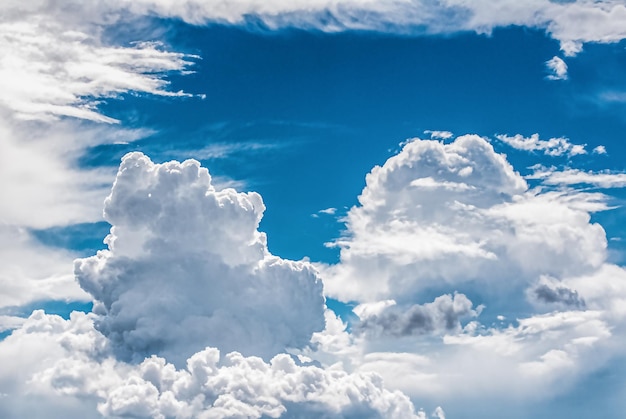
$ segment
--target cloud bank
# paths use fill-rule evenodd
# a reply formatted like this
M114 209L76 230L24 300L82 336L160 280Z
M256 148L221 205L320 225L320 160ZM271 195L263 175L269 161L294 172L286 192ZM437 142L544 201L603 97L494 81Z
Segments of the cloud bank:
M4 368L0 378L0 388L7 402L0 405L0 413L5 417L42 416L43 412L54 412L58 416L84 417L185 418L257 418L265 417L340 418L426 418L423 412L416 413L410 400L400 392L386 390L376 374L348 374L340 368L323 369L317 366L297 363L288 354L279 354L267 362L257 357L245 357L236 352L223 355L215 348L206 348L193 354L180 369L160 357L152 356L137 364L128 364L113 358L107 339L95 329L90 315L75 312L68 321L36 310L19 331L0 343L0 356L5 359L18 351L21 355L10 368ZM37 397L37 403L28 403L29 397Z
M35 3L4 2L2 8L5 15L12 17L18 15L39 16L44 12L62 21L86 21L102 25L118 22L131 16L155 16L180 19L188 23L198 25L212 22L245 25L261 22L271 29L295 27L328 31L361 30L423 34L437 34L470 31L481 33L489 33L495 29L514 25L543 30L559 42L565 55L574 55L580 51L584 42L618 42L626 37L626 6L620 0L606 0L600 1L584 0L562 1L540 0L529 2L521 2L514 0L500 0L496 2L485 0L472 1L456 0L429 1L425 0L385 0L373 1L349 0L338 3L328 0L269 1L239 0L226 3L213 0L189 0L174 2L167 0L118 0L106 2L88 2L71 1L60 4L52 1L43 0Z

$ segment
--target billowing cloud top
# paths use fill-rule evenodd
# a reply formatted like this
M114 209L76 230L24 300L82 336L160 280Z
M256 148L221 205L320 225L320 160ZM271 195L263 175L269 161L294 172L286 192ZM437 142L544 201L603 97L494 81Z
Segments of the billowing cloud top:
M401 152L367 174L366 185L359 199L360 205L352 208L347 215L347 230L344 237L336 241L341 250L341 263L328 267L321 266L328 294L345 300L372 301L382 298L410 300L417 292L444 284L456 285L476 280L491 287L514 289L528 282L535 282L542 273L558 277L567 274L590 271L604 261L606 245L605 233L600 225L590 223L589 210L605 208L597 196L581 193L565 195L529 190L525 181L501 155L497 154L490 143L481 137L471 135L459 137L449 144L430 140L415 140L405 145Z
M153 354L166 354L168 358L180 361L209 344L227 351L236 350L248 355L272 356L288 347L301 347L307 344L312 333L324 327L322 286L313 269L305 263L283 260L268 253L265 235L256 230L265 208L257 193L239 193L232 189L215 190L208 171L193 160L155 164L141 153L133 153L124 157L111 193L105 203L105 217L113 226L106 240L109 248L92 257L76 261L75 272L80 284L97 301L93 311L99 315L96 325L117 347L120 356L131 359Z

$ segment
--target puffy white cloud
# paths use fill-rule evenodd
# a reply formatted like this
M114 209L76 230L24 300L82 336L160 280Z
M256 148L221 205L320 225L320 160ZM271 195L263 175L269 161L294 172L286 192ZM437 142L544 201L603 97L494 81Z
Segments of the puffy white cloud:
M470 282L482 284L481 292L512 290L535 281L543 274L559 277L574 273L594 270L604 262L606 250L606 237L601 225L590 223L589 212L606 209L603 195L578 192L545 192L529 190L524 180L501 155L497 154L485 139L475 136L461 136L450 144L416 139L404 147L402 151L371 171L366 178L366 186L359 198L360 205L351 208L346 217L346 233L335 244L340 247L340 263L330 266L320 264L327 294L344 300L371 301L392 297L400 302L413 301L417 292L444 286L453 287Z
M563 285L576 290L585 300L587 307L594 310L603 311L612 322L616 328L619 327L621 331L624 327L623 319L626 319L626 271L623 267L612 264L606 263L599 269L591 273L576 275L564 279Z
M597 146L591 151L595 154L605 154L607 153L606 148L605 146L601 145Z
M119 355L136 360L155 353L177 362L208 345L227 351L237 350L247 355L271 356L289 347L302 347L308 343L312 334L324 327L324 302L321 283L310 264L283 260L268 253L265 234L256 230L266 207L257 193L239 193L232 189L215 190L208 171L193 160L155 164L142 154L134 153L124 157L104 210L105 219L112 224L111 233L106 239L109 248L89 258L77 260L75 270L79 283L95 300L96 325L117 347Z
M555 56L549 60L545 63L548 70L551 74L546 77L551 80L568 80L568 67L564 60L557 56Z
M538 134L534 134L529 137L525 137L518 134L514 136L502 135L495 136L497 139L511 147L519 150L530 151L541 151L546 155L555 157L565 155L572 156L586 154L585 146L573 144L566 138L551 138L547 140L541 140Z
M183 368L178 368L163 358L152 356L137 364L128 364L112 357L107 339L94 328L91 315L74 313L68 321L36 311L17 331L0 343L0 359L6 360L20 352L18 358L0 372L0 391L5 392L8 401L0 406L3 417L20 417L18 413L33 414L33 410L18 404L36 396L39 405L58 416L77 415L81 417L204 418L318 417L339 418L425 418L423 412L416 413L410 400L400 392L386 390L379 376L369 373L349 374L339 367L324 369L315 365L296 363L289 354L277 354L268 363L257 357L245 357L236 352L222 356L216 348L206 348L190 356Z
M367 345L363 356L354 362L356 371L379 373L389 387L399 389L411 396L422 400L431 398L441 401L444 406L471 404L488 394L492 397L497 396L503 405L509 405L513 400L548 399L558 394L563 394L587 374L606 365L610 358L620 352L615 348L616 338L611 332L612 325L601 311L566 311L533 316L517 320L517 324L511 324L505 327L485 327L476 322L469 323L461 333L451 333L443 337L443 341L413 337L408 340L380 342Z
M591 222L590 213L607 209L606 195L568 189L530 188L502 155L497 154L487 140L476 136L462 136L447 144L429 140L415 140L405 145L401 152L370 172L358 204L346 215L346 233L336 242L340 249L340 263L320 266L326 293L344 300L362 301L354 310L362 321L352 323L352 334L346 339L337 328L332 336L346 348L319 345L318 353L307 353L312 359L336 359L358 371L374 371L382 375L388 385L421 400L431 397L443 402L444 406L470 404L485 394L497 394L502 403L555 396L565 392L590 373L604 367L618 355L624 323L624 269L607 263L605 232L600 225ZM499 323L481 324L481 306L475 308L464 294L439 296L433 303L414 304L426 295L467 289L494 314L505 309L509 318L525 313L506 326L504 316L498 316ZM462 319L476 318L463 326Z

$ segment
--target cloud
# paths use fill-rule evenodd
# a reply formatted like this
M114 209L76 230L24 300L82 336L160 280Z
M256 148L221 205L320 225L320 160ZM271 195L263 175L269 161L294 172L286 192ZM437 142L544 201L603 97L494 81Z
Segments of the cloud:
M541 275L560 277L573 273L593 271L604 262L606 251L606 237L601 225L589 223L589 212L606 209L604 195L579 192L543 192L530 190L523 179L484 138L469 135L459 137L449 144L428 140L415 140L405 145L402 151L371 171L366 178L366 185L359 198L359 205L351 208L346 217L346 232L334 244L340 248L340 263L333 265L319 264L327 295L347 301L369 302L392 298L400 303L412 301L418 293L442 287L458 287L464 284L479 284L482 293L511 291L527 281L533 282Z
M433 2L426 0L386 0L374 1L348 0L338 3L329 0L269 1L240 0L222 3L211 0L187 0L176 2L164 0L141 0L130 2L123 0L89 3L74 0L60 4L49 0L43 0L36 3L5 2L1 7L4 15L10 18L25 16L24 21L31 22L46 15L61 23L105 25L115 24L133 17L154 16L179 19L191 24L200 25L212 22L219 22L237 25L248 25L252 17L272 29L295 27L333 32L345 30L370 30L418 34L436 34L469 31L480 33L490 33L497 28L515 25L543 30L554 39L558 40L565 55L572 56L581 51L584 43L593 42L607 43L618 42L626 37L626 6L619 0L592 1L584 0L561 2L550 0L539 0L532 2L519 2L515 0L504 0L495 5L490 0Z
M545 185L590 185L602 188L621 188L626 186L626 174L622 173L583 171L579 169L567 169L560 171L553 168L547 168L539 166L532 174L526 177L529 179L540 179Z
M236 352L223 355L216 348L206 348L190 356L182 368L178 368L163 358L155 356L149 357L136 364L128 364L113 357L107 339L94 328L91 314L73 313L69 321L37 311L21 327L0 344L0 358L4 359L20 350L21 355L16 363L0 371L0 390L5 391L8 398L0 407L0 412L5 418L18 409L25 414L33 414L34 407L20 405L29 397L37 397L38 402L31 405L46 407L58 416L82 412L81 417L99 417L96 412L105 417L180 418L274 417L393 418L410 418L425 419L423 412L416 413L410 400L400 392L387 390L378 376L370 373L350 374L338 367L324 369L314 365L297 363L288 354L277 354L268 363L257 357L245 357Z
M593 154L600 154L598 155L606 154L607 152L605 146L601 145L599 145L592 150Z
M82 14L87 10L79 7L72 12L72 5L41 1L23 3L8 1L0 5L0 87L3 93L0 102L0 188L6 197L0 205L3 239L13 241L10 249L0 255L1 306L25 304L37 299L84 300L87 296L73 281L70 265L74 255L44 246L28 234L28 230L100 221L102 201L115 174L114 168L81 168L80 160L88 149L100 145L131 142L151 134L147 129L123 129L116 125L117 120L101 113L98 107L103 98L114 98L129 92L166 96L177 96L183 93L168 90L167 74L186 71L192 57L169 51L158 43L139 42L122 46L108 43L104 28L112 22L103 15Z
M88 301L89 297L76 283L73 276L71 266L75 255L68 251L49 248L41 244L25 229L0 223L0 246L3 250L0 265L0 309L5 309L30 303L41 300L73 300Z
M514 25L542 29L555 39L561 42L561 48L566 55L573 55L580 51L584 42L617 42L626 37L626 7L619 0L558 2L547 0L520 3L514 0L504 0L495 5L487 0L468 2L460 0L451 0L446 2L385 0L369 2L350 0L338 4L328 0L303 0L294 2L276 1L260 2L249 0L239 0L225 4L209 0L189 0L178 2L159 0L141 0L130 3L123 0L110 2L85 5L81 2L72 3L72 7L66 6L61 9L70 15L78 11L88 18L100 15L111 19L127 13L143 16L152 15L170 18L178 18L193 24L204 24L208 22L226 22L232 24L245 24L250 16L255 16L271 28L289 27L314 28L329 31L355 29L420 33L447 33L459 31L474 31L480 33L489 33L496 28ZM33 6L25 6L12 3L4 7L11 13L32 13ZM43 4L58 13L61 8L52 2L47 1Z
M516 324L494 327L486 327L473 320L459 333L447 333L441 339L407 338L402 346L396 338L392 344L387 340L379 340L364 346L364 355L354 362L358 372L375 372L381 375L389 388L396 388L417 399L436 399L445 407L466 409L474 405L477 399L482 399L486 393L498 398L503 405L508 406L516 401L547 399L566 392L587 374L607 365L611 357L620 352L614 345L622 340L612 334L612 326L607 317L600 311L583 311L576 310L534 315L516 320ZM409 352L401 352L398 348L407 348Z
M451 138L455 135L451 132L447 131L439 131L427 130L423 132L425 133L424 134L430 135L431 140L432 139L437 139L446 140Z
M534 152L539 151L548 156L555 157L566 155L571 157L577 155L586 154L585 145L577 145L573 144L566 138L551 138L548 140L541 140L538 134L534 134L529 137L525 137L519 134L514 136L502 135L497 135L496 138L500 141L515 149Z
M0 315L0 333L15 329L21 326L25 322L25 318L14 316Z
M328 215L333 215L336 213L337 209L333 207L331 207L329 208L323 209L318 211L318 213Z
M0 52L7 58L0 63L0 88L3 92L0 106L10 110L16 118L28 120L51 120L64 116L109 123L117 121L100 113L97 108L99 98L114 97L130 91L157 95L182 95L182 93L165 90L168 84L162 77L169 72L181 72L191 64L184 54L169 52L157 43L139 42L127 47L105 45L95 31L83 32L64 27L63 23L53 19L49 19L49 15L39 15L12 20L6 16L0 20Z
M551 80L568 80L568 67L564 60L556 56L552 58L545 63L548 70L551 74L546 77Z
M372 337L388 335L397 337L435 333L455 332L461 330L460 319L474 317L479 313L472 309L473 303L463 294L454 295L443 295L436 298L433 302L422 305L414 305L404 308L393 305L383 307L379 312L362 310L356 310L362 312L359 316L361 320L354 328L356 333L364 333Z
M561 306L574 309L584 309L586 306L584 299L581 298L577 291L561 284L559 282L549 278L543 277L539 284L529 290L528 294L530 299L539 303L544 304Z
M92 295L95 301L96 325L117 347L119 355L127 359L139 359L157 353L179 362L206 346L214 346L226 351L239 351L247 355L258 355L268 358L288 347L298 348L307 344L313 332L321 330L324 324L322 285L312 267L305 263L283 260L268 253L265 234L256 230L266 207L257 193L239 193L232 189L217 190L212 186L210 173L193 160L155 164L142 154L134 153L124 157L110 195L105 201L104 218L112 225L111 233L106 239L109 248L94 256L76 261L75 272L81 287Z
M624 269L607 263L606 236L602 227L590 221L592 212L606 210L608 196L571 189L530 188L502 155L496 153L488 140L467 134L447 144L437 141L416 139L368 174L358 205L348 210L345 233L335 242L340 250L340 262L333 265L318 264L328 295L344 300L361 302L354 310L361 322L352 322L350 339L341 339L341 332L334 331L335 342L343 342L343 350L330 346L318 348L320 359L334 359L359 371L378 372L392 388L397 388L418 400L432 398L460 409L486 394L495 394L506 404L514 400L549 399L565 392L589 374L610 364L619 354L625 317ZM487 306L492 315L505 312L512 321L505 325L503 315L493 325L481 319L482 304L476 307L461 291ZM439 295L433 303L415 304L425 295ZM555 386L566 381L571 386ZM316 360L316 352L307 355Z

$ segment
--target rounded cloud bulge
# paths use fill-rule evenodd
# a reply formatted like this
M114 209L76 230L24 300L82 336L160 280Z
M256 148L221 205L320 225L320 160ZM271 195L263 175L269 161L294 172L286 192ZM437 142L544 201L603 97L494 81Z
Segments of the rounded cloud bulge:
M209 172L194 160L156 164L139 152L124 156L111 192L105 202L104 217L113 226L105 241L109 248L91 257L75 260L75 273L80 286L94 297L95 326L111 341L118 355L123 359L138 361L153 354L164 356L172 362L182 362L197 351L212 346L226 352L235 351L268 359L290 347L302 347L308 344L312 334L324 328L324 300L321 281L312 267L306 263L285 260L270 254L266 245L266 235L257 230L265 208L261 196L254 192L240 193L233 189L215 190Z
M603 197L583 192L543 191L539 188L531 189L521 175L515 171L504 155L497 153L487 140L476 135L466 135L449 142L414 139L381 166L375 166L366 178L366 185L359 198L359 205L350 209L346 217L346 232L333 244L340 248L340 263L333 265L319 265L327 294L345 300L370 301L391 298L401 301L410 301L421 291L443 286L456 290L461 284L480 283L482 289L515 292L537 281L542 274L559 278L596 269L606 260L606 234L599 224L590 222L590 212L605 209Z

